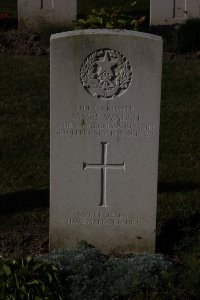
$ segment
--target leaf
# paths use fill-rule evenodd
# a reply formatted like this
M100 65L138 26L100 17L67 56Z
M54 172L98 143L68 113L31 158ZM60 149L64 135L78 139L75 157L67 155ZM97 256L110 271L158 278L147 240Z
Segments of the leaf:
M16 273L15 274L15 280L17 288L19 288L19 281L18 281Z
M136 5L138 3L135 1L131 3L131 5L132 7Z
M4 264L3 267L2 267L7 277L11 275L11 271L9 266Z
M21 287L18 288L16 289L24 295L28 296L28 293L25 289L25 287L19 288Z
M40 281L34 280L32 281L27 283L28 286L37 285L41 284L38 282Z
M87 21L91 24L100 24L100 26L103 22L103 19L102 18L97 16L89 15L89 17Z
M78 19L78 24L81 25L86 25L87 23L88 22L83 19Z
M111 22L107 22L105 27L109 29L113 29L113 24Z
M27 262L29 263L33 263L34 261L32 257L30 256L29 255L26 259Z
M118 19L117 23L123 25L127 24L126 23L126 21L122 19Z
M52 265L52 269L53 271L57 271L58 270L56 266L54 265Z
M50 283L52 282L52 277L50 273L47 273L48 278Z

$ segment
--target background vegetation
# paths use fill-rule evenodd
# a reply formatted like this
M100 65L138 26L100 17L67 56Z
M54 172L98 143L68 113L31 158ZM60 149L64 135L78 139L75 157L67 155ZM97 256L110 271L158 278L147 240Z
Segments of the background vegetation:
M110 8L114 6L122 5L124 4L124 0L79 0L77 1L78 9L78 15L82 17L86 16L90 13L92 9L98 9L104 7ZM0 3L0 14L4 12L9 12L10 17L17 18L17 0L1 0ZM149 12L150 1L148 0L137 0L137 5L135 9L136 14L142 15L144 14L148 14ZM135 0L131 1L134 2L134 1Z

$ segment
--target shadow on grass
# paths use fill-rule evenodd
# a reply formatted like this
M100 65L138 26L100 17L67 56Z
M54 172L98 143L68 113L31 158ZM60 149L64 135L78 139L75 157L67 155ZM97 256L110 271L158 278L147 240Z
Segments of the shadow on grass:
M0 215L12 213L17 213L29 210L32 210L40 208L48 208L49 206L49 192L48 188L43 190L28 190L16 192L8 194L0 195Z
M200 189L200 185L196 183L188 182L158 182L158 193L165 193L167 192L171 193L184 192L191 191L195 190Z
M191 215L186 218L182 219L178 218L174 218L167 221L163 227L160 234L157 236L156 245L156 252L165 254L172 255L177 247L183 247L185 242L185 246L187 247L187 239L189 244L189 242L190 238L195 237L196 234L200 228L200 212L198 212L192 215Z

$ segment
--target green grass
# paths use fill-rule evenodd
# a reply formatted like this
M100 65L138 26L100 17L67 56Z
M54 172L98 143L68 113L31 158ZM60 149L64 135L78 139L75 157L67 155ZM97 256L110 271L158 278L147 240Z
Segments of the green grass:
M24 57L0 57L0 66L1 72L0 87L1 85L0 102L1 142L0 156L1 162L0 189L2 193L9 193L14 191L32 188L42 188L48 186L49 154L49 62L47 58Z
M1 80L0 108L1 134L1 147L0 151L1 167L0 179L1 185L1 193L9 193L20 190L39 188L48 188L49 180L49 67L49 60L45 57L10 57L0 56ZM200 159L199 150L200 146L199 135L199 99L200 77L199 73L200 63L196 61L187 61L183 60L165 61L163 68L161 119L160 149L159 164L159 195L158 218L161 223L166 219L170 219L181 216L185 218L194 215L199 208L199 177Z
M196 299L197 285L200 276L199 268L200 238L200 179L199 175L200 163L199 115L200 107L200 98L199 94L200 86L200 61L178 59L177 60L165 61L163 67L161 122L159 168L159 183L157 229L157 251L165 253L176 259L181 265L169 276L178 278L178 284L168 288L169 298L176 299ZM1 145L0 152L0 163L1 167L0 180L0 193L6 195L17 191L30 190L48 190L49 186L49 59L45 57L16 57L0 56L0 68L1 72L0 83L0 120L1 124L0 141ZM172 298L172 294L177 294L176 298ZM161 299L159 298L147 298L151 299ZM186 296L181 297L182 293Z

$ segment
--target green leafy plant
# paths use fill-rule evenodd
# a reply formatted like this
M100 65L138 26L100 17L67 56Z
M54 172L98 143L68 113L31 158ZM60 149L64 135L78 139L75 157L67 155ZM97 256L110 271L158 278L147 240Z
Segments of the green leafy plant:
M49 263L43 262L36 262L33 258L30 257L26 258L21 258L10 260L1 261L0 268L0 300L47 300L62 299L62 289L59 281L58 268L54 265Z
M180 52L186 52L200 50L200 18L193 18L186 20L185 24L180 25L177 35L177 47Z
M78 28L103 28L112 29L116 28L121 29L127 29L136 30L140 24L144 22L145 18L146 17L142 17L136 18L133 15L133 8L136 4L136 2L131 1L127 1L124 6L117 6L109 8L107 8L93 9L91 13L86 18L78 20L77 25Z

